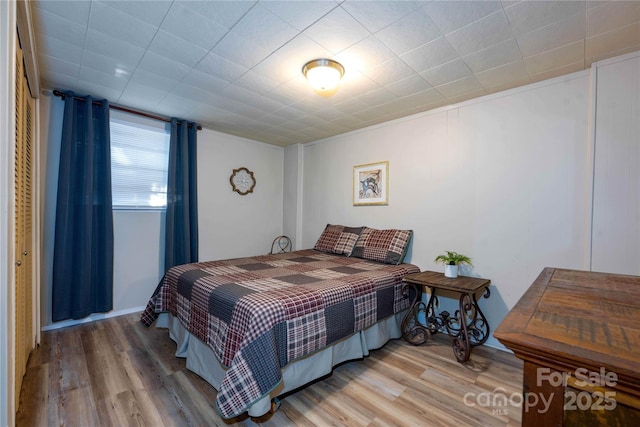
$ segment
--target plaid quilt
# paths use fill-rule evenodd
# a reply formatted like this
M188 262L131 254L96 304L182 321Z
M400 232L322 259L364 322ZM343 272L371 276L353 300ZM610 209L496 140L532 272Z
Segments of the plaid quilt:
M183 265L169 269L150 299L140 321L149 327L162 311L171 313L194 335L212 348L222 365L228 368L218 391L216 403L223 418L231 418L246 412L251 404L270 392L281 380L281 369L294 360L314 352L408 307L410 301L401 295L402 277L409 273L419 272L419 268L410 264L390 265L311 250Z

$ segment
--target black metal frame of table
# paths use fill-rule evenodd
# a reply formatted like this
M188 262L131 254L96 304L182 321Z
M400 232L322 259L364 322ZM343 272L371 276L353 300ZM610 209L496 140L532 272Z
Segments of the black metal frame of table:
M451 338L453 351L458 362L463 363L470 359L471 349L486 342L490 333L490 328L486 318L479 306L476 296L481 290L485 299L490 297L490 280L469 277L447 278L441 273L426 271L405 276L402 291L404 296L409 296L411 288L414 296L409 309L402 322L402 335L405 340L414 345L420 345L427 341L431 335L438 333L444 329ZM435 308L439 303L435 292L439 289L460 293L459 308L452 316L447 310L436 314ZM426 304L422 301L422 287L429 287L431 296ZM420 322L419 317L420 313L425 313L426 325ZM462 282L466 286L456 286Z

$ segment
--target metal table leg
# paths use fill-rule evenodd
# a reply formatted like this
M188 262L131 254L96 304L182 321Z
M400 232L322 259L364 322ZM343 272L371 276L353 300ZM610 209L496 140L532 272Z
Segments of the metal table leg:
M402 293L405 297L409 296L410 290L414 290L414 295L409 308L401 324L402 337L408 342L414 345L418 345L422 344L428 340L430 336L430 332L428 328L423 325L419 322L419 312L427 310L424 304L421 300L421 295L422 293L421 286L411 283L405 283L402 288Z
M477 302L475 294L462 293L459 300L459 308L452 317L446 310L441 315L442 319L449 335L452 339L452 347L457 360L462 363L466 362L469 359L472 347L483 344L488 338L490 330L489 325ZM490 294L489 288L487 287L484 294L484 298L488 298Z

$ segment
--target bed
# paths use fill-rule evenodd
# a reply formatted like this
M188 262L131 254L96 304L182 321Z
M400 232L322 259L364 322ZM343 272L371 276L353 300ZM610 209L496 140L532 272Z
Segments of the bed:
M328 224L313 249L243 258L195 263L172 267L165 275L151 297L141 318L142 324L168 328L170 336L177 344L176 357L186 357L187 367L205 379L217 390L216 405L221 417L228 419L246 413L256 418L272 410L272 401L280 395L330 373L334 366L344 361L365 357L371 349L382 347L389 339L401 337L400 325L403 315L409 306L409 295L402 293L402 277L420 270L416 265L402 263L412 235L410 230L378 230L366 227L348 227Z

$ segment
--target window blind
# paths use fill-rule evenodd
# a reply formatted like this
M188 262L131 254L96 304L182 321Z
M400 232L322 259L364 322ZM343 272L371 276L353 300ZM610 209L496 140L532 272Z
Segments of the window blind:
M168 123L111 110L110 115L112 185L113 209L164 209L166 205L168 158L170 136Z

